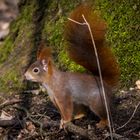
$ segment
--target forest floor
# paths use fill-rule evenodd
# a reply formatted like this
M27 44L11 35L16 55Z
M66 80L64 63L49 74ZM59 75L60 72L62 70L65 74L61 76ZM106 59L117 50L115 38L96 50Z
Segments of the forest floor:
M0 96L0 110L1 108L0 117L0 140L57 140L80 140L91 139L102 140L106 139L106 140L110 139L109 136L108 129L100 130L96 128L96 124L99 120L93 113L89 111L88 115L81 119L73 121L74 126L78 126L75 128L81 130L81 132L77 134L77 130L70 131L68 130L59 129L60 115L59 113L50 101L48 96L42 92L35 94L36 92L30 93L22 93L22 95L16 94L18 95L4 96ZM140 139L140 90L133 88L128 91L120 90L114 100L114 104L112 113L114 133L113 132L114 139L125 140L135 140ZM84 131L91 132L93 137L87 137L83 136ZM125 125L123 124L128 123ZM119 127L124 126L121 128Z

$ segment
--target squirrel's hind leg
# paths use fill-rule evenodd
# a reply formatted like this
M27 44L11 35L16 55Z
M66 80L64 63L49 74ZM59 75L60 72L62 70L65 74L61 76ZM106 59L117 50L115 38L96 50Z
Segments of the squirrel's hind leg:
M59 97L55 98L55 99L57 106L58 109L61 115L60 128L60 129L64 128L66 123L70 122L72 119L73 109L73 105L72 98L73 97L69 96L69 94L64 94L66 95L62 97L62 95L60 99Z
M108 123L106 110L104 104L98 100L98 102L95 102L90 105L90 109L100 118L100 122L96 124L97 128L104 128L109 125L108 124Z
M81 104L78 104L74 103L73 117L74 120L82 118L87 115L87 110L85 106Z

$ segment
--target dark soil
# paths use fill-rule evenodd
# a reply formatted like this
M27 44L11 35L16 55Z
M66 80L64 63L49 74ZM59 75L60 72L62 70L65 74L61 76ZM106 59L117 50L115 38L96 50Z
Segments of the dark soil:
M22 95L13 95L5 97L0 97L0 107L6 100L11 101L14 99L19 99L22 97L21 103L11 105L3 106L1 109L1 118L4 113L3 119L10 119L14 117L16 118L16 122L18 122L18 125L14 124L9 126L0 127L0 140L54 140L58 139L59 140L77 140L88 139L77 134L70 132L66 130L60 130L58 125L54 125L43 128L41 126L42 123L48 120L52 120L59 123L60 119L60 115L59 113L50 101L46 93L40 92L38 93L40 94L22 93ZM140 101L140 91L135 89L127 91L119 91L117 95L114 100L112 115L113 121L113 126L116 135L114 139L119 139L119 140L123 139L134 140L140 139L140 106L138 106L136 110L135 109L136 107ZM73 124L82 128L85 130L92 130L95 134L98 140L109 139L107 136L108 132L108 129L100 130L96 128L96 123L100 120L93 113L89 111L87 117L74 121L73 120ZM133 117L127 125L122 128L118 129L120 127L128 121L134 112L134 110L136 111ZM120 138L118 137L123 136Z

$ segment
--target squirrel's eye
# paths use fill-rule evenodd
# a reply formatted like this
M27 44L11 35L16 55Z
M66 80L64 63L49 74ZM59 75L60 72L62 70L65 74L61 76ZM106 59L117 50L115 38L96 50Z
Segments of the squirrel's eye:
M35 67L33 70L34 73L37 74L40 72L39 68Z

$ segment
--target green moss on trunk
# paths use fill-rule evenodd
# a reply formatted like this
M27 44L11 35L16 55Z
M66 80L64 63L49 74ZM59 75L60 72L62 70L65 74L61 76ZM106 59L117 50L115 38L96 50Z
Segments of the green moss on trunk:
M127 86L131 84L140 77L140 53L139 55L140 49L140 34L139 36L140 30L140 18L138 18L140 14L140 10L139 9L140 5L139 0L127 1L123 0L115 1L103 0L99 0L97 4L102 12L108 24L109 28L108 34L107 37L108 39L111 43L116 54L118 58L121 69L121 80L122 86Z
M0 49L0 92L17 92L22 89L24 85L22 83L23 79L23 75L24 67L30 62L30 58L29 56L32 51L33 47L32 36L34 30L33 18L33 14L37 6L36 5L36 1L33 0L29 2L27 1L23 7L17 19L12 23L11 27L11 31L9 35L7 37L3 44L1 44Z

